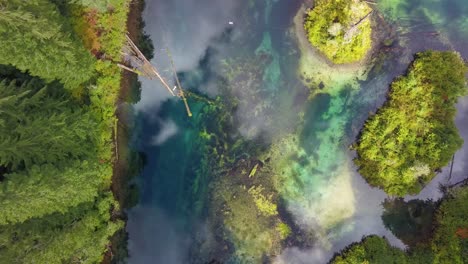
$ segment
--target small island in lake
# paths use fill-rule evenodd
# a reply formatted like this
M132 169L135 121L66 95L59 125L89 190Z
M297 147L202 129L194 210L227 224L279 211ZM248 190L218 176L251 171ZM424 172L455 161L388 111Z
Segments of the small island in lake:
M309 11L306 17L304 26L310 43L319 50L331 61L336 64L341 64L358 62L364 59L372 47L372 38L371 15L373 11L365 2L357 0L317 0L313 9Z
M466 94L465 76L467 69L463 60L458 53L449 51L443 52L427 51L418 53L407 75L396 79L392 84L387 103L373 116L368 119L364 127L356 148L358 155L355 161L360 173L370 184L381 188L390 195L403 196L407 194L416 194L434 177L436 171L448 164L455 152L462 146L463 142L454 123L456 111L455 104L460 97Z

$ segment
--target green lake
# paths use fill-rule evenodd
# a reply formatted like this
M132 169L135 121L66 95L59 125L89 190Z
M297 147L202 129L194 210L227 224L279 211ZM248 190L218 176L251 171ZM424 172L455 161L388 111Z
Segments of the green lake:
M388 23L382 34L394 42L376 52L372 61L365 65L333 67L305 43L298 31L304 0L147 0L144 12L145 30L151 37L156 48L153 63L170 81L174 82L165 48L169 45L183 87L194 95L187 98L194 116L189 119L182 101L170 98L166 90L156 81L142 80L141 101L134 106L136 127L130 147L145 154L145 166L136 180L140 188L140 203L130 210L128 222L130 263L327 263L334 253L370 234L385 236L391 244L402 248L407 246L387 228L381 216L385 210L382 204L388 197L383 191L370 187L357 172L352 160L355 154L350 149L367 117L383 104L390 83L395 77L404 73L416 52L430 49L458 51L468 59L468 2L464 0L377 0L375 7ZM463 163L468 147L464 146L455 156L451 179L447 167L417 196L405 200L439 198L438 183L463 179L468 165ZM460 101L456 123L464 140L468 141L467 100Z

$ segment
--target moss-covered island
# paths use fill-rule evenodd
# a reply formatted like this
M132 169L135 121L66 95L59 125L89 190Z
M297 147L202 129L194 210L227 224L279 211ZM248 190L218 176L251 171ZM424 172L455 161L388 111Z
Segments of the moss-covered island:
M372 35L371 18L372 10L365 1L353 0L317 0L313 9L309 11L306 17L304 26L310 43L319 50L331 61L336 64L354 63L363 60L371 49L372 45Z
M407 75L396 79L391 85L387 103L373 116L368 119L363 129L358 142L355 147L359 156L354 160L361 174L371 185L379 187L391 195L402 196L409 193L413 194L419 192L421 188L435 176L435 171L448 164L455 152L462 146L463 142L454 123L456 111L455 105L459 97L466 94L465 74L467 69L460 55L454 52L448 52L427 51L418 54Z

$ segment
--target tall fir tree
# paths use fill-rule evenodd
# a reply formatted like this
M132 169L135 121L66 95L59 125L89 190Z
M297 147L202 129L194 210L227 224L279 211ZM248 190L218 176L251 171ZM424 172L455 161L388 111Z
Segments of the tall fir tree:
M0 225L0 263L17 264L24 264L29 263L33 264L44 263L50 264L73 263L100 263L108 241L109 237L113 235L115 231L122 227L122 221L110 221L112 208L116 206L111 194L100 196L96 201L81 204L71 209L65 214L61 213L57 213L40 218L34 218L22 223L7 225Z
M54 163L74 158L93 157L95 152L94 140L96 137L96 123L91 114L72 102L67 101L65 96L54 95L49 86L37 90L33 81L25 83L18 87L14 81L9 83L0 82L0 165L14 169L21 168L27 168L34 164Z
M23 71L29 71L31 75L38 76L48 81L59 80L64 84L66 88L72 89L76 88L91 78L94 70L94 61L92 55L86 50L81 42L71 34L71 30L67 30L65 19L59 13L56 6L47 0L32 0L28 1L20 0L0 0L0 64L10 64Z
M92 202L103 188L109 185L110 178L112 174L111 167L96 162L86 162L75 161L59 167L48 164L40 166L33 165L30 169L9 174L6 176L6 180L0 183L0 220L0 225L22 222L34 217L40 217L57 212L66 213L70 208L85 202Z

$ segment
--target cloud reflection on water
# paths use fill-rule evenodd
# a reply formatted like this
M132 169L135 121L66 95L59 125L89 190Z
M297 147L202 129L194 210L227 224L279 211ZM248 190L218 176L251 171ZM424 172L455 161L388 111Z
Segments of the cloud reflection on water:
M197 72L200 67L200 61L207 55L207 49L211 46L221 47L213 41L229 27L228 21L236 19L236 11L239 1L185 0L166 1L160 0L147 0L147 7L145 11L146 30L151 36L157 48L154 63L165 74L167 79L173 82L170 72L166 71L169 66L166 55L160 48L169 45L173 54L175 63L179 70L187 72ZM381 202L387 197L381 190L371 189L352 167L349 171L353 193L344 195L337 194L335 199L345 199L351 197L356 208L353 217L343 223L346 227L335 232L326 233L324 237L331 244L323 243L317 245L313 248L305 250L292 247L285 250L282 255L277 258L278 263L325 263L330 258L334 251L342 249L351 242L359 241L362 236L370 234L376 234L386 236L394 246L405 246L385 228L379 218L382 211ZM131 210L129 214L128 230L130 234L130 263L164 263L173 264L188 263L184 256L188 254L190 241L185 234L177 230L174 219L166 215L164 211L151 205L146 207L138 207ZM163 101L168 100L169 96L166 90L156 81L143 81L142 101L136 105L136 109L154 116ZM464 161L468 148L466 143L462 150L457 154L454 169L453 179L459 179L467 169ZM459 110L462 114L457 117L457 123L465 140L468 141L468 126L464 120L468 111L468 100L459 103ZM423 198L435 197L439 194L435 180L416 197ZM216 83L210 79L203 89L208 90L213 94L217 93ZM159 135L154 138L154 143L160 144L165 136ZM305 210L294 215L305 215L303 221L308 221L306 216L309 212ZM169 126L166 135L175 133L169 122ZM438 178L446 176L447 168ZM419 43L416 50L424 48ZM165 44L161 36L165 36ZM413 55L408 55L407 60ZM334 190L322 190L325 192ZM263 122L252 122L259 124Z
M147 0L145 10L143 15L146 22L145 30L151 37L155 46L155 55L151 62L156 66L172 87L175 83L171 70L170 63L165 48L170 47L171 53L176 66L179 72L185 72L196 71L199 66L200 60L204 57L208 47L214 44L213 41L228 28L232 27L228 22L233 20L236 16L236 9L239 1L223 0L212 1L208 0L175 0L171 1L157 0ZM142 89L141 100L135 107L137 110L144 111L153 110L163 102L171 98L168 93L157 80L152 80L148 81L144 80Z

